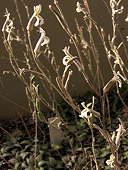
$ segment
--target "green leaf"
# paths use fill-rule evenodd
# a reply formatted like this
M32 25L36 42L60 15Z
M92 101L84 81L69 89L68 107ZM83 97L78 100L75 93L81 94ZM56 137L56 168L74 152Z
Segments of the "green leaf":
M11 153L4 153L3 155L3 159L4 158L12 156Z
M43 166L42 168L41 166L39 170L44 170Z
M20 155L23 160L31 153L29 152L21 152Z
M37 113L39 120L44 121L46 120L44 113L40 111L37 112Z
M48 161L41 160L40 162L39 160L38 167L41 167L48 163Z
M56 158L50 157L49 158L49 165L52 167L56 166L57 162L55 159Z
M17 162L15 164L14 170L19 170L20 168L20 164L21 163Z
M31 141L29 140L24 140L19 144L24 145L22 144L26 145L27 144L31 144Z
M23 168L27 168L27 166L25 162L22 162L21 167Z

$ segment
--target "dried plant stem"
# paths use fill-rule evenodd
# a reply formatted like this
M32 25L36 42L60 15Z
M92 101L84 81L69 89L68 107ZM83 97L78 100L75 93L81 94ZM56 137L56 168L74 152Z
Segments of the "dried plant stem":
M92 150L94 161L96 166L96 170L99 170L99 168L96 156L95 151L95 139L92 125L89 125L90 131L91 129L92 141Z
M57 9L54 9L51 5L50 8L51 10L54 14L62 27L69 36L73 43L76 49L80 60L81 66L81 71L83 75L86 82L89 86L96 94L98 96L99 96L99 92L97 91L95 87L91 82L87 74L86 73L85 68L83 66L84 61L83 60L79 47L75 39L75 37L72 33L70 29L64 16L63 15L63 14L60 8L57 0L55 2L55 4Z
M17 0L14 0L15 5L17 14L19 19L21 28L23 33L25 44L26 46L27 44L27 40L26 42L27 39L25 30L23 25L21 16L18 5Z
M114 169L116 170L120 170L120 165L118 159L118 151L116 150L118 150L115 143L113 142L111 137L107 131L100 128L98 125L94 124L93 123L93 128L96 128L106 140L108 143L110 147L111 151L114 156L115 160L114 158Z
M37 162L36 164L37 160L36 158L37 156L37 149L38 135L38 122L37 118L38 120L37 116L36 114L34 120L35 118L35 169L36 167Z
M80 52L79 48L76 42L72 36L71 38L77 51L78 55L80 59L80 63L82 64L82 71L81 71L86 82L89 86L96 94L98 97L99 95L99 93L90 81L90 80L87 74L86 73L85 68L84 68L82 63L84 63L83 59Z
M4 42L6 49L8 52L9 56L9 60L12 67L18 78L27 86L28 84L26 80L24 78L20 73L20 68L16 60L16 58L13 53L13 50L11 46L11 41L9 44L8 42L5 38Z
M23 125L24 125L24 127L27 133L29 138L31 138L31 136L27 127L21 114L19 112L19 115Z

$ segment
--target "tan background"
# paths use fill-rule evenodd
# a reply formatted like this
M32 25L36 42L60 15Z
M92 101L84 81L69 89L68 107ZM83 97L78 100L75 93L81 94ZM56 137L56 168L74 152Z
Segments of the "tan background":
M0 32L1 41L0 46L1 51L0 58L0 82L1 80L0 89L0 119L9 119L14 117L19 114L28 114L27 101L25 95L24 84L20 82L17 78L9 74L7 75L3 75L2 72L6 70L7 71L11 69L8 59L8 55L5 51L2 41L2 32ZM43 8L42 13L43 18L44 16L45 22L45 30L47 30L47 34L50 38L50 42L51 42L50 46L54 51L54 52L57 57L59 63L61 63L64 55L61 50L67 45L69 45L69 40L67 35L62 29L58 23L54 15L48 10L48 5L52 4L52 0L40 0L36 1L28 0L24 0L25 4L29 6L30 14L32 14L33 6L41 3ZM111 33L112 26L111 25L111 20L110 15L104 3L104 1L100 0L90 0L89 2L90 6L91 14L95 21L102 27L103 27L106 33ZM65 16L73 32L76 32L75 24L74 19L74 15L77 16L75 12L76 4L77 0L61 0L61 6ZM11 14L11 16L15 18L14 22L17 23L18 21L17 14L16 16L14 1L12 0L4 0L0 2L0 27L1 29L5 19L3 16L6 7ZM100 64L104 77L104 81L108 81L111 76L106 58L102 46L101 42L95 37L99 51L100 57ZM72 82L77 85L72 86L71 94L72 92L73 96L84 95L87 90L87 85L86 87L79 73L73 75ZM128 24L124 23L124 19L126 18L128 6L127 0L122 0L125 8L124 14L120 16L118 23L119 23L119 29L122 35L122 39L123 39L126 45L127 45L125 36L126 37L128 30ZM23 21L24 26L28 25L27 24L27 17L24 10L23 6L20 0L19 0L18 3L21 14ZM19 46L16 51L16 55L22 60L22 50ZM72 51L75 55L77 51ZM36 39L36 37L33 38ZM18 23L17 26L18 28Z

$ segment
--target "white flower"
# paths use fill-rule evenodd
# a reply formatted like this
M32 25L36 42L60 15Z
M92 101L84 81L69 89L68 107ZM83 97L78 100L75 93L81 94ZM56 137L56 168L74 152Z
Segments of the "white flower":
M39 5L35 6L34 7L34 14L33 15L37 16L41 13L42 7L40 3Z
M78 1L76 5L77 6L76 11L78 13L83 12L83 8L82 10L81 5Z
M34 25L36 27L40 26L44 24L44 20L40 15L35 17L36 19L36 21Z
M92 102L93 103L88 103L85 107L85 102L82 102L81 104L84 108L81 112L81 114L79 116L83 118L89 119L94 115L96 117L100 117L100 113L94 110L93 111L94 103L94 96ZM88 107L92 106L91 107L91 108Z
M13 21L14 20L10 19L10 14L6 8L6 12L4 16L6 17L6 19L2 29L3 33L5 31L8 33L10 33L14 30Z
M73 62L72 57L68 56L66 56L64 57L62 63L63 61L63 65L67 66L67 65L71 64L71 62L72 60Z
M41 35L35 47L34 52L36 54L40 51L40 47L46 45L50 42L50 40L46 35L46 33L41 27L39 31L41 34Z
M128 15L125 20L125 22L128 22Z
M68 46L69 47L65 47L63 50L63 51L65 54L66 55L63 59L63 61L62 61L65 66L68 66L74 63L77 67L80 72L81 70L81 65L79 60L77 56L70 55L72 54L69 52L70 47Z
M114 14L121 14L123 12L124 8L125 7L121 6L120 9L114 10Z
M84 118L88 119L92 117L92 112L91 114L90 109L86 108L82 110L80 115L78 116L80 117L84 119Z
M44 24L44 20L39 14L41 13L42 7L40 4L36 6L34 6L34 12L29 21L27 26L27 30L30 31L32 30L34 24L35 27L40 26L43 24Z
M49 44L50 40L49 37L45 36L44 39L45 40L41 43L41 47L42 46Z
M112 168L114 168L114 166L115 156L112 154L111 153L110 159L106 161L106 164Z
M83 102L80 104L85 108L80 112L82 113L78 116L82 118L90 119L92 116L91 110L88 108L93 104L91 103L90 103L85 106L85 103Z
M73 62L74 57L71 55L69 51L70 47L68 47L70 46L66 47L63 49L63 53L64 52L66 56L64 57L62 63L63 61L63 65L68 66L66 65L71 65Z
M126 36L126 41L128 41L128 36ZM127 22L128 22L128 21L127 20Z
M124 8L124 6L119 7L121 6L120 5L121 1L120 0L116 1L118 0L110 0L110 4L112 11L112 16L116 15L117 14L121 14L123 12Z
M121 123L120 125L119 123L119 127L116 131L117 133L115 141L116 146L119 147L120 143L120 139L121 137L126 131Z
M125 77L122 76L118 70L117 73L113 71L115 81L117 81L120 88L122 87L122 79L125 83L126 80Z
M14 33L15 29L14 24L13 25L13 21L14 20L10 19L10 14L6 8L6 12L4 16L6 17L6 19L4 23L2 28L2 32L3 32L5 36L6 34L4 33L7 33L7 37L5 37L6 39L9 43L13 40L20 41L21 40L18 35L16 35L15 31Z
M13 21L10 19L10 14L6 8L6 10L5 15L3 15L7 18L6 19L3 26L2 31L2 32L6 31L7 25L11 23L9 22Z
M66 46L63 50L64 53L68 56L69 55L70 57L69 49L71 48L68 46L67 48Z

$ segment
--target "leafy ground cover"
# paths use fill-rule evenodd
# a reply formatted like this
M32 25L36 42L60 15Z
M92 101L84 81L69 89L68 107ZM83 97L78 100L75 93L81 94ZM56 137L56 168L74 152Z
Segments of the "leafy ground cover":
M61 107L61 113L62 123L61 127L64 134L64 138L60 146L51 146L50 141L49 129L47 124L42 122L38 121L38 139L36 142L37 144L35 145L35 121L31 118L23 118L16 121L0 121L0 129L1 133L0 138L0 169L3 170L48 170L46 169L53 170L79 170L84 169L86 170L95 169L91 147L92 140L90 130L84 120L79 117L69 106L62 102ZM108 129L110 133L114 130L116 130L118 125L118 116L124 121L126 128L128 121L128 113L126 109L123 109L121 102L114 91L112 91L110 97L111 119L111 125L109 122L106 128ZM95 138L95 150L96 156L99 166L99 168L104 170L111 169L106 165L106 161L110 156L110 149L103 137L99 133L97 130L94 130ZM121 163L121 170L128 170L128 136L124 135L122 138L120 147L119 152L119 159ZM86 97L87 102L91 99L88 94ZM124 95L122 92L124 99L127 99L126 92ZM78 98L78 102L82 102L80 101L86 98ZM97 110L98 108L98 101L97 103ZM95 123L98 120L94 120ZM34 155L36 151L36 156Z

